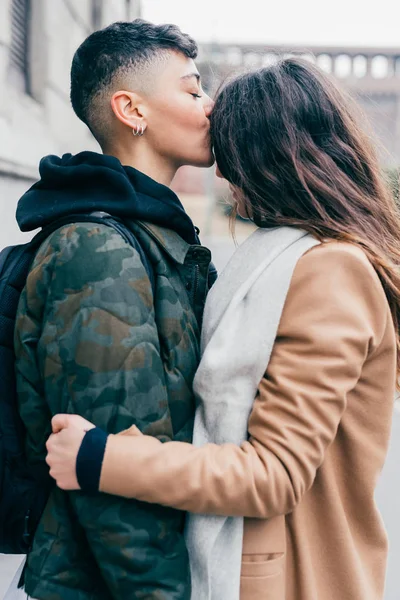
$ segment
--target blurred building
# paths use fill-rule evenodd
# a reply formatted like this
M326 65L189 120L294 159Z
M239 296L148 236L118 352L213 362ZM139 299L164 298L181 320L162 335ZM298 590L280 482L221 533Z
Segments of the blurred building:
M97 145L87 129L73 113L69 99L69 74L73 53L84 39L93 31L118 20L130 20L140 15L140 0L0 0L0 217L1 221L0 248L16 239L17 231L14 221L15 204L18 198L37 177L38 162L43 155L54 153L75 152L85 149L97 150Z
M361 107L367 122L365 124L377 148L381 164L387 168L400 166L400 46L396 48L338 47L295 47L254 44L223 44L211 43L200 45L199 56L197 61L205 88L212 96L222 81L233 74L251 68L255 68L270 64L277 56L300 55L316 63L338 81L339 85L348 91ZM175 186L178 192L202 193L205 189L207 179L196 169L186 168L180 171L175 181Z

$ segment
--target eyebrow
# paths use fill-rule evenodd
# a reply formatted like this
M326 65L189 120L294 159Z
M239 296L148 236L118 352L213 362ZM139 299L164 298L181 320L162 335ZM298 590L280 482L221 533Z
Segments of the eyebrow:
M199 74L200 73L194 72L189 74L188 74L181 77L182 80L187 80L192 78L196 78L197 82L200 83L201 78Z

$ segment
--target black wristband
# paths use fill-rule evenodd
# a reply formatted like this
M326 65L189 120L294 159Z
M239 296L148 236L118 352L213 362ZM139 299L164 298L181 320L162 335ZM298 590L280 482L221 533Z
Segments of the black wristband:
M101 471L108 435L106 432L99 428L93 428L86 432L81 444L78 454L76 464L76 473L78 482L82 491L89 493L95 493L99 491Z

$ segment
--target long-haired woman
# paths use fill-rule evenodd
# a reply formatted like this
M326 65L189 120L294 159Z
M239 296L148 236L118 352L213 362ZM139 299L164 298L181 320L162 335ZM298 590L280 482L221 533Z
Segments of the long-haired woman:
M117 436L100 433L79 417L61 415L54 418L54 431L63 430L48 441L50 472L63 489L86 488L85 461L102 468L97 487L104 492L170 506L189 512L186 535L191 561L194 600L382 600L388 540L373 495L386 454L390 435L396 378L399 369L400 261L400 225L395 203L382 181L375 153L341 91L312 64L291 58L234 79L219 92L211 118L212 140L219 172L229 182L239 214L252 219L259 229L239 248L210 293L205 310L202 339L202 359L193 386L198 404L193 445L142 436L135 427Z

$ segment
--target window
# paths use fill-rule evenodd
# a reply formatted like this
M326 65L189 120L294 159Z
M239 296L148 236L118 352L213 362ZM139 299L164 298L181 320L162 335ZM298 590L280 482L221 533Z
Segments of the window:
M141 4L140 0L127 0L125 1L126 11L126 20L130 21L131 20L135 19L141 16Z
M100 29L102 26L102 0L91 0L91 12L92 28L94 31Z
M341 54L336 57L334 68L334 74L339 78L344 79L352 75L352 71L353 65L352 60L350 56L346 54Z
M324 71L328 73L332 73L333 67L333 61L331 56L327 54L321 54L317 56L317 63L320 68Z
M11 38L9 59L10 61L10 78L18 88L28 94L31 94L30 67L30 46L31 0L12 0L10 8L11 16Z
M367 76L368 62L366 56L362 55L358 55L354 57L353 62L353 69L354 75L358 78L363 78Z
M383 79L389 77L389 66L388 57L381 55L377 55L372 58L371 63L371 71L372 77L379 79Z

